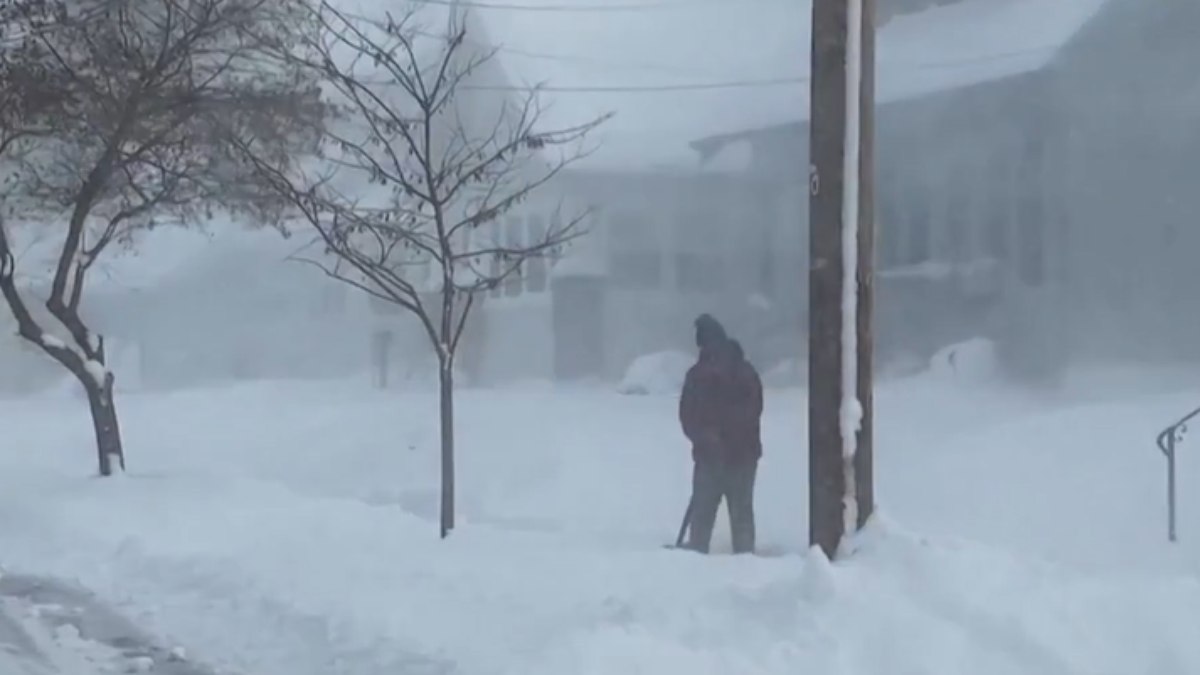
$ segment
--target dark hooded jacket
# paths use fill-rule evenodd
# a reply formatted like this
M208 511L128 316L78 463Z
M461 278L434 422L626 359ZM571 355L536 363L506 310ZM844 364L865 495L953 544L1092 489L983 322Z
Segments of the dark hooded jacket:
M729 338L721 325L707 313L696 320L696 339L700 352L697 362L687 373L680 400L679 417L684 433L693 444L693 459L742 460L758 459L761 455L760 422L762 407L762 386L757 372L745 359L739 344Z
M746 358L738 341L729 341L733 366L733 381L726 421L725 440L732 450L734 459L759 459L762 454L761 431L761 417L763 410L763 389L761 379L756 369Z

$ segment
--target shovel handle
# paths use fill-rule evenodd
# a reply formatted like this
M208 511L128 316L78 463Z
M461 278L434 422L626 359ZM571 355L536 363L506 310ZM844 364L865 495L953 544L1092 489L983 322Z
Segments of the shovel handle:
M676 547L681 548L684 544L685 538L689 527L692 514L693 503L690 498L682 520L676 541Z

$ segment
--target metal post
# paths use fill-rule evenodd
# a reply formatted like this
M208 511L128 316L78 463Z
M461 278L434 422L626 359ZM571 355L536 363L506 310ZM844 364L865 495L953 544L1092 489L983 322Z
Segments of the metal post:
M1176 465L1175 442L1175 434L1173 430L1167 441L1167 448L1168 512L1168 540L1173 543L1177 541L1176 516Z
M1173 543L1177 541L1177 468L1176 456L1177 446L1183 439L1188 430L1188 423L1200 416L1200 408L1197 408L1175 423L1165 429L1157 436L1156 444L1166 459L1167 463L1168 540Z

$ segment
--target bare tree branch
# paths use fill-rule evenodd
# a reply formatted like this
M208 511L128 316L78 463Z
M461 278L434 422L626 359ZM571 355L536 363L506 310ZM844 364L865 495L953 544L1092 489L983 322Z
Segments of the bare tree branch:
M266 159L250 142L237 145L241 155L287 203L299 220L315 230L324 247L323 257L304 259L332 277L404 309L418 320L437 355L442 393L443 487L443 536L452 526L453 460L452 395L455 358L474 309L487 291L522 271L528 261L550 257L583 233L583 216L556 222L533 241L505 241L501 219L584 155L581 142L604 118L561 129L545 129L536 89L519 100L459 101L466 82L495 52L465 50L466 18L455 15L445 35L430 41L416 28L413 14L376 20L344 13L327 0L313 0L314 31L295 44L275 44L277 58L318 72L327 88L326 104L337 113L323 132L320 150L311 157ZM481 112L493 108L496 116L481 122Z
M96 425L102 474L107 475L109 455L123 459L103 338L91 331L82 314L87 278L96 261L114 242L133 243L139 233L165 223L192 224L211 218L214 209L270 222L282 211L279 195L259 183L259 173L241 162L236 147L252 142L265 157L280 158L311 148L324 115L314 75L300 66L277 62L266 68L263 35L284 43L300 29L305 16L291 0L0 0L0 30L9 19L23 26L15 48L0 48L0 169L6 170L6 203L27 222L45 222L59 237L46 308L66 336L48 341L15 282L15 260L6 234L3 239L5 298L25 337L76 375L88 393Z

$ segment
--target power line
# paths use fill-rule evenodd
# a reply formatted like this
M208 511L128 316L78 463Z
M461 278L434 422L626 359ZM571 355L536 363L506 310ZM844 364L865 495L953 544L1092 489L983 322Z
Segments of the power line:
M517 86L495 85L459 85L464 89L483 91L550 92L565 93L619 93L696 91L780 86L805 83L809 81L809 77L785 77L781 78L753 79L683 84L642 85L620 86Z
M511 47L504 43L494 44L481 42L468 37L463 40L484 50L492 50L496 52L526 58L565 63L578 63L615 69L638 70L654 70L667 73L694 75L713 75L713 73L700 69L668 64L639 61L618 61L602 58L567 53L534 51ZM413 33L422 37L445 40L446 34L423 30L413 29ZM351 15L346 15L351 18L364 18Z
M660 63L637 61L619 61L580 55L551 52L531 51L500 44L490 47L501 53L519 57L563 63L576 63L613 69L636 70L649 70L667 73L694 75L713 75L700 69ZM476 45L487 48L486 44L475 42ZM429 33L426 37L441 37Z
M695 8L704 5L726 5L735 0L663 0L655 2L636 2L593 4L566 4L544 5L506 3L496 2L478 2L471 0L412 0L418 4L435 5L471 9L542 12L621 12L655 10L665 10Z
M495 85L460 85L465 89L493 91L576 93L647 93L760 88L810 83L810 76L794 76L761 79L743 79L709 82L653 85L571 86L517 86ZM1046 53L1055 50L1055 46L1044 47L997 53L952 61L930 62L911 65L903 69L909 71L929 70L961 67L1024 56Z

